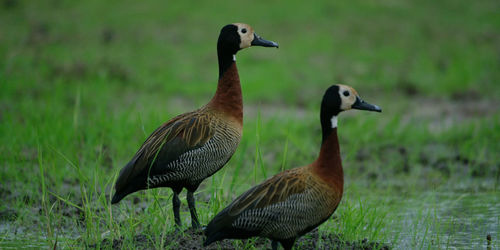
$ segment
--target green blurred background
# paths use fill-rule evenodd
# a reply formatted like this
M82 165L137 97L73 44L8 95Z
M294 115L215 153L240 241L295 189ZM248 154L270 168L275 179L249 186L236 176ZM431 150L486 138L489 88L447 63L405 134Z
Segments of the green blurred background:
M500 236L499 180L500 172L500 1L468 1L252 1L71 1L57 0L37 1L1 0L0 5L0 179L0 247L24 245L27 237L36 246L52 246L59 236L59 245L76 247L100 245L103 239L125 238L125 246L135 248L134 235L143 234L160 237L172 222L168 189L137 193L122 205L110 207L108 203L113 179L150 133L163 122L178 114L194 109L206 103L215 91L217 79L216 41L221 27L232 22L247 22L264 38L278 42L280 49L252 48L238 52L237 60L243 91L245 110L244 136L239 149L225 168L203 184L197 194L202 223L206 224L215 213L248 188L282 170L307 164L316 157L320 142L319 106L324 90L334 82L353 86L366 101L380 105L384 113L348 112L339 119L339 132L346 179L346 194L335 218L319 228L321 232L339 234L346 241L365 239L386 243L398 248L443 247L484 247L488 233L497 247ZM135 211L133 199L138 199L142 211ZM189 218L183 203L183 219Z

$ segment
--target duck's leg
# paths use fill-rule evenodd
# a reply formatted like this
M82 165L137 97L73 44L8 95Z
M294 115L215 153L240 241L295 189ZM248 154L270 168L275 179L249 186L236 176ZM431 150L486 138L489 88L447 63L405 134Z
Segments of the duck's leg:
M192 225L193 229L200 229L201 227L198 218L195 203L194 195L194 191L192 191L188 190L187 195L187 199L190 212L191 216Z
M272 240L272 250L278 250L278 241L274 240Z
M180 208L181 202L179 198L179 195L180 191L178 190L173 190L173 196L172 200L175 223L178 230L181 226L180 213Z
M284 249L287 250L291 250L295 242L295 238L291 238L293 239L283 240L280 242Z

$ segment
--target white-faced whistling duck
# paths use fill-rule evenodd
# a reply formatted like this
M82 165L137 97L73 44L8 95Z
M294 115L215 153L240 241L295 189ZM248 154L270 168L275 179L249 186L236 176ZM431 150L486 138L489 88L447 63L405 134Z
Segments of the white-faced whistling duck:
M183 188L187 188L187 199L193 227L200 228L194 201L193 193L204 179L212 175L224 166L234 153L241 139L243 118L243 106L240 82L235 60L235 55L239 50L253 46L278 47L277 43L263 39L254 32L253 28L246 24L240 23L225 25L221 30L217 44L219 71L218 85L215 94L208 104L194 111L178 115L155 130L146 140L131 160L121 171L115 185L116 190L111 202L113 204L123 199L126 195L140 190L161 187L170 187L173 191L173 208L176 226L180 226L181 222L179 213L180 203L178 195Z
M236 199L227 207L215 216L205 229L206 240L203 245L207 246L213 242L225 239L240 239L258 236L270 238L272 242L272 248L277 249L279 241L285 249L291 249L296 239L315 228L324 222L333 214L342 198L343 190L343 173L337 131L337 117L340 112L351 109L355 109L382 112L378 106L364 102L353 88L343 85L333 85L327 89L322 100L320 116L322 131L322 142L318 158L309 165L285 171L274 176L247 191Z

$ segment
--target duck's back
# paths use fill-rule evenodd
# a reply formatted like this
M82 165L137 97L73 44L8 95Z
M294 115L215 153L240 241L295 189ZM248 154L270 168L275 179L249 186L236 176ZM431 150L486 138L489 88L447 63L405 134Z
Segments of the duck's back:
M340 202L341 194L334 192L330 186L313 174L308 166L286 171L275 176L249 190L238 198L225 209L218 214L207 227L207 244L225 238L244 238L256 236L261 236L273 239L287 239L297 237L306 233L329 218Z
M198 110L177 116L157 129L144 143L129 163L121 171L116 184L117 196L112 200L118 202L119 198L141 189L160 187L179 187L196 188L204 179L212 175L226 163L234 153L241 139L241 127L236 121L210 109L204 107Z

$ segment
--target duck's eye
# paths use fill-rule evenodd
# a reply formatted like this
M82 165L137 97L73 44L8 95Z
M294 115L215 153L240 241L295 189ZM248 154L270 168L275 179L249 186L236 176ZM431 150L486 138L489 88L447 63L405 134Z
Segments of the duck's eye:
M244 28L240 31L244 34L248 31L246 30L248 29Z
M348 97L350 95L349 91L344 91L343 94L344 96Z

